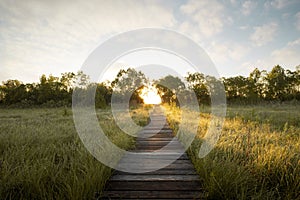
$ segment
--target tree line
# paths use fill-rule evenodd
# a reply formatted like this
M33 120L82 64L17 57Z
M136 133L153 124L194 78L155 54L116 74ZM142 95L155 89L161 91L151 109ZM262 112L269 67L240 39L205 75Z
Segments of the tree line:
M287 70L276 64L269 72L265 70L260 71L260 70L256 68L250 73L248 77L240 76L231 77L227 78L221 78L220 81L222 81L225 88L226 96L228 103L255 103L275 101L284 102L282 101L300 100L300 66L297 66L295 71ZM210 94L207 84L211 78L200 73L195 73L193 74L189 74L186 78L190 85L190 86L195 92L199 100L208 103Z
M90 82L89 77L81 71L76 74L72 72L62 73L59 77L51 75L42 75L38 83L29 83L25 84L18 80L8 80L3 82L0 86L0 105L5 106L25 107L36 106L56 107L63 106L71 106L73 92L76 88L76 95L84 94L91 92L95 92L95 100L87 99L83 101L95 101L95 107L104 108L110 105L112 98L117 101L122 101L125 97L129 99L132 105L143 103L139 95L140 90L150 84L155 85L164 103L174 103L178 104L177 96L181 95L187 103L191 100L191 92L195 93L199 104L210 104L211 93L218 91L218 87L223 83L228 103L258 103L262 102L300 100L300 66L297 67L295 71L287 70L278 65L270 71L255 69L250 73L248 77L240 76L219 79L200 73L188 73L184 80L170 75L151 82L143 73L132 68L120 70L115 79L109 82L94 83Z

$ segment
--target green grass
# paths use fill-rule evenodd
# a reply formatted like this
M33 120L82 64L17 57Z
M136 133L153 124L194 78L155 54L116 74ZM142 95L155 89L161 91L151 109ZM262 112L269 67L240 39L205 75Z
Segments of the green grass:
M204 108L206 112L202 112L200 121L194 120L195 116L199 114L191 110L185 110L190 116L190 126L183 131L183 134L188 134L199 126L197 136L188 151L189 156L194 164L196 169L203 181L203 186L209 195L208 199L300 199L300 136L299 115L298 111L300 106L290 105L286 105L281 107L245 106L233 106L228 108L227 117L225 121L221 135L214 149L205 158L201 159L198 156L199 149L202 143L202 139L206 132L211 117L208 109ZM166 106L169 123L176 131L181 122L180 115L182 110L172 107Z
M112 172L110 168L103 165L88 153L79 138L75 129L71 109L63 108L58 109L0 109L0 199L93 199L100 195L106 182L110 176ZM124 149L128 149L134 147L134 139L122 133L112 119L111 113L106 110L100 110L96 112L101 125L105 132L109 132L108 136L112 142Z
M253 121L266 124L270 124L271 128L281 130L281 131L291 126L300 127L300 105L294 104L296 105L290 104L283 104L277 103L263 106L259 105L255 106L232 106L228 107L227 113L227 117L233 118L236 117L244 120Z
M190 116L189 127L183 132L188 135L189 131L198 128L198 134L188 151L189 156L194 164L196 169L203 181L203 187L208 193L208 199L299 199L300 183L300 156L299 152L300 144L299 105L277 105L265 106L229 106L222 134L213 151L203 159L198 158L198 152L211 117L209 113L209 107L201 107L201 121L195 121L195 115L199 114L192 110L186 110ZM110 168L103 165L88 153L78 136L74 126L72 112L70 108L55 108L51 109L0 109L0 199L94 199L100 196L105 184L112 172ZM134 148L134 139L123 133L114 122L112 114L108 110L97 110L97 115L101 126L112 142L124 149ZM152 107L142 107L131 110L131 117L138 124L144 126L149 122L149 111ZM165 106L171 127L176 131L181 122L180 115L182 111L178 108Z
M300 105L291 103L269 103L271 104L259 105L231 105L227 107L226 117L231 119L236 118L242 119L244 121L254 121L265 124L269 124L272 129L283 130L290 126L300 127ZM203 113L210 113L210 107L202 105L199 110Z

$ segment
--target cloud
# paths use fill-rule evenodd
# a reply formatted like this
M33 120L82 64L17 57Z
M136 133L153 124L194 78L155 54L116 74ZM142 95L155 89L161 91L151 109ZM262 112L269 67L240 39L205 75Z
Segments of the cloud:
M252 11L256 8L257 4L256 2L248 0L249 1L245 1L242 5L242 11L243 15L247 16L251 14Z
M249 26L240 26L239 29L241 30L245 30L249 29Z
M239 69L239 63L243 62L243 61L247 55L250 50L250 48L245 45L240 44L233 41L221 42L217 42L215 41L211 43L211 45L206 49L208 53L208 54L212 60L215 64L221 76L230 76L235 75L241 72L241 69Z
M247 53L249 50L249 48L244 46L243 45L232 42L212 42L210 47L207 50L212 59L219 63L225 63L223 62L233 61L237 62L241 60Z
M296 24L295 22L296 29L300 31L300 12L299 12L295 15L296 20Z
M269 1L265 3L265 7L268 8L273 8L278 9L278 10L283 8L291 4L295 3L295 1L291 0L272 0L274 1Z
M0 28L0 54L5 55L0 61L1 70L7 73L1 73L0 80L2 80L13 77L22 77L21 80L30 81L36 80L40 74L46 71L50 71L54 74L58 74L65 71L74 71L78 70L91 51L106 38L116 33L132 29L147 27L172 27L177 23L172 10L156 1L147 2L137 1L98 1L94 0L86 2L77 0L71 3L67 0L57 1L39 1L33 0L12 2L14 1L0 1L0 11L1 15Z
M287 67L292 68L300 64L299 56L300 54L300 38L290 42L284 47L280 49L275 50L272 52L271 53L271 59L274 63L275 64L283 65Z
M285 68L288 69L295 70L295 67L299 65L300 63L299 57L300 53L300 38L297 39L288 43L283 47L279 49L277 49L271 52L267 57L259 59L256 61L251 61L243 64L244 67L254 66L253 67L254 70L254 67L260 67L261 69L265 69L269 70L271 69L276 65L280 65Z
M188 2L180 7L180 11L189 19L192 21L190 22L184 22L184 24L182 24L181 28L185 31L191 27L195 27L198 29L198 33L205 37L210 37L222 32L225 24L230 23L232 19L226 15L224 7L220 2L214 0L210 1L205 1L189 0Z
M300 38L297 39L288 43L287 46L289 47L293 47L297 46L300 47Z
M262 46L272 41L274 38L276 34L278 27L279 26L275 23L268 23L270 24L261 25L263 26L254 27L254 32L250 37L250 38L254 43L257 46Z

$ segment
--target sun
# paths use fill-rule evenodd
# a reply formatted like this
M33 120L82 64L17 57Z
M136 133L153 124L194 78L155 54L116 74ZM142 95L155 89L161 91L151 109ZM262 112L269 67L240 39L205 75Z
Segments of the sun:
M156 88L152 86L145 86L140 92L139 96L142 98L145 104L161 104L161 98Z

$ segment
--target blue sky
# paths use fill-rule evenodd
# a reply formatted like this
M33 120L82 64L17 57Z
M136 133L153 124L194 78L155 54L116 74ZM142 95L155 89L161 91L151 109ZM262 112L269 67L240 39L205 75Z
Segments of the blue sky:
M275 65L279 64L285 68L294 70L296 66L300 65L300 1L296 0L241 1L235 0L203 0L173 1L169 0L163 1L98 1L94 0L88 1L78 1L57 0L47 1L30 0L24 1L0 0L0 66L1 70L0 81L11 79L17 79L27 82L36 82L43 73L57 75L63 72L78 71L90 53L104 40L117 33L139 28L150 27L168 28L184 34L196 41L208 54L215 64L221 76L247 75L255 68L270 70Z

